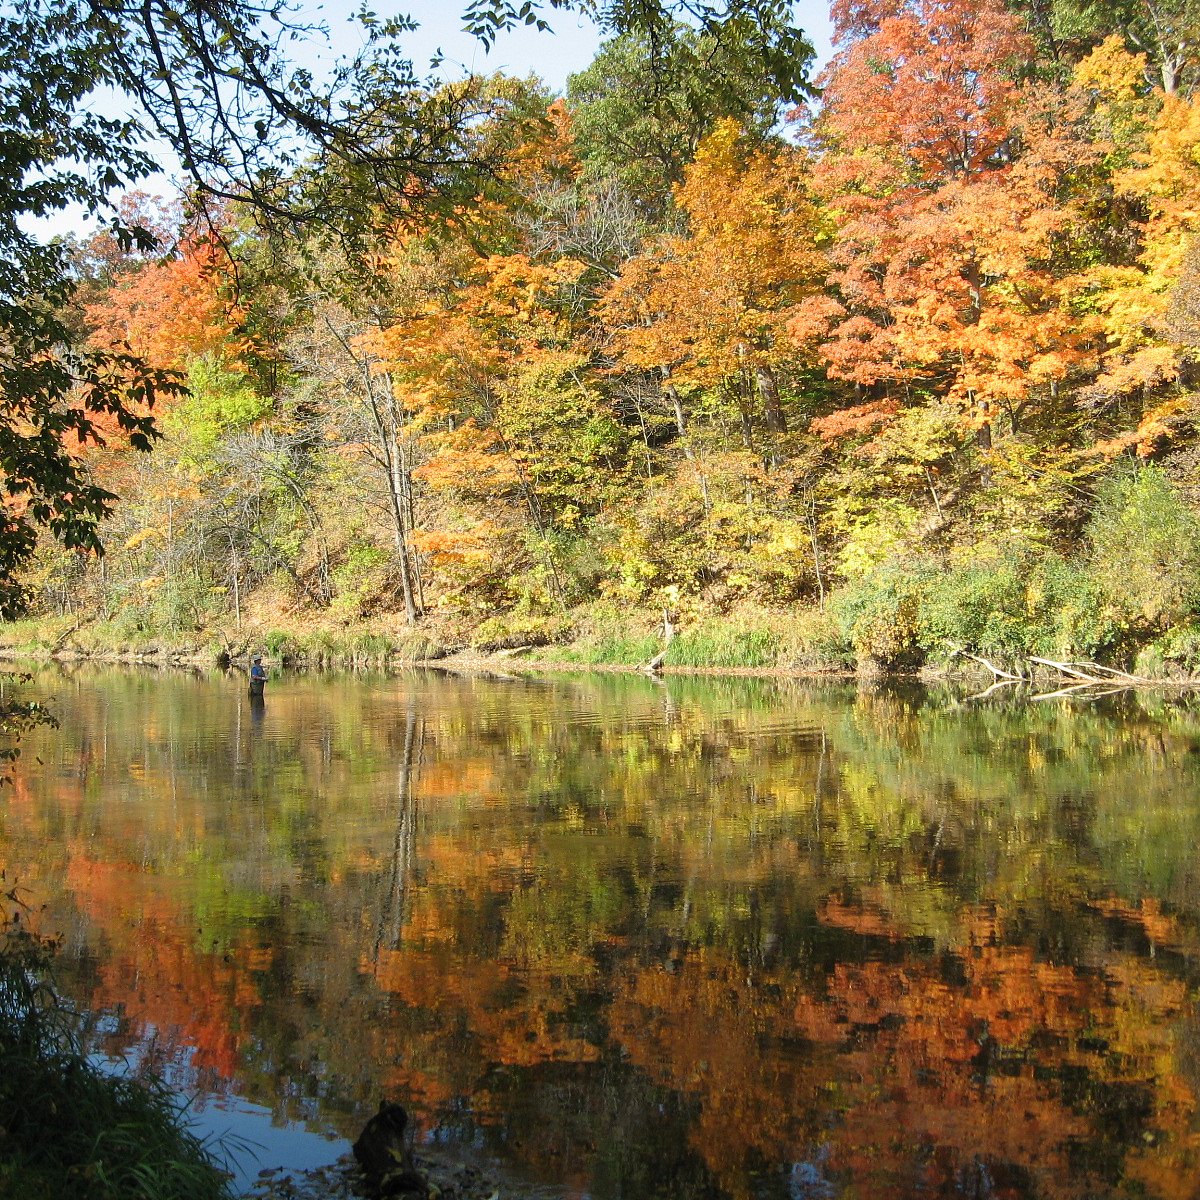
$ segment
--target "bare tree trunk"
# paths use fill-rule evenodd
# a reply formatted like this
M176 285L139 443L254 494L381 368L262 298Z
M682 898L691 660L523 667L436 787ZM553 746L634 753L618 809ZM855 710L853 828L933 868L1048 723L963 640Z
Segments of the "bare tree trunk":
M401 572L406 621L411 626L416 624L418 613L413 587L411 558L408 540L409 531L408 508L405 495L406 481L399 434L401 422L390 381L386 380L386 398L381 402L371 373L364 366L364 382L367 392L378 444L387 478L389 511L392 519L394 541Z
M415 505L412 482L412 466L409 452L405 450L402 454L402 467L403 507L406 523L406 538L411 546L411 535L416 526L415 513ZM423 586L423 578L418 552L412 546L409 559L416 595L416 606L418 614L425 612L425 602Z
M822 609L825 603L825 589L817 534L816 511L816 504L815 497L810 489L806 497L805 510L810 538L815 576L818 585L819 599L819 604Z
M359 373L368 405L377 446L387 480L389 510L392 518L394 539L402 577L402 588L407 624L414 626L419 614L413 584L413 565L409 545L409 523L406 517L411 512L405 496L408 483L401 445L401 432L404 423L389 375L382 375L382 387L368 362L357 353L345 337L326 316L325 324Z
M672 404L677 431L680 438L685 456L690 460L694 460L695 455L691 446L681 400L675 386L665 381L664 386L664 392Z
M235 629L240 631L242 624L240 586L240 558L235 548L231 543L231 567L235 614Z
M317 573L319 582L318 591L321 603L328 604L332 594L328 545L320 516L306 495L300 480L296 478L290 470L285 470L275 466L269 470L274 477L281 480L291 490L307 520L311 531L317 541L318 557Z
M985 487L990 487L992 480L991 468L989 458L993 446L991 418L984 421L978 428L976 436L976 443L982 453L981 479Z
M706 477L690 441L681 400L675 387L668 382L664 382L663 387L664 393L672 403L676 426L679 435L685 458L695 466L702 496L705 514L709 513L711 509Z
M777 381L773 372L769 366L764 364L757 367L756 374L758 389L763 405L764 417L767 430L773 433L785 433L787 429L786 418L781 406Z
M401 566L402 586L407 624L415 626L417 613L413 587L407 538L406 508L402 465L398 446L393 441L392 451L389 457L389 482L391 507L393 515L394 533L398 556Z
M748 451L754 452L753 425L748 400L745 390L738 388L735 397L738 409L740 434L743 447Z
M171 627L175 625L174 615L175 607L174 538L173 511L173 498L168 495L167 503L166 568L169 611L168 619Z
M635 391L634 396L634 403L642 435L645 457L645 464L648 481L653 479L653 472L651 454L651 450L646 422L640 398ZM677 421L682 415L681 409L677 414Z
M523 465L506 437L497 429L504 450L516 472L519 486L532 522L546 550L542 558L549 571L555 594L561 602L565 600L565 590L552 554L548 550L549 543L545 521L536 493L531 485Z

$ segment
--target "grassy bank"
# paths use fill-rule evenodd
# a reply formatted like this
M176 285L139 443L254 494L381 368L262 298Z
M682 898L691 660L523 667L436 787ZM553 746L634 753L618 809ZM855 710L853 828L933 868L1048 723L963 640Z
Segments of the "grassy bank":
M558 588L480 587L430 598L428 614L413 628L395 611L397 586L382 579L348 606L335 595L323 608L272 576L242 597L232 620L224 593L210 589L191 605L169 604L155 592L104 601L104 618L88 609L0 626L0 650L15 655L52 655L210 664L264 650L274 662L312 666L397 665L463 654L518 654L533 661L635 667L663 654L664 668L824 672L904 673L946 667L959 650L1021 672L1031 658L1099 662L1147 677L1170 678L1200 673L1200 514L1164 469L1145 466L1112 472L1097 491L1082 541L1059 544L1021 525L930 548L925 542L875 536L851 539L800 600L769 602L789 590L756 588L744 572L684 586L665 570L615 581L569 577L564 561ZM101 603L97 592L76 591L72 606ZM577 597L573 604L553 602L553 595Z
M215 666L262 651L272 663L303 667L395 667L461 656L500 656L532 663L614 667L640 667L661 654L664 669L735 670L813 674L856 671L873 675L953 668L965 662L958 650L981 656L1001 667L1022 672L1031 657L1100 662L1151 678L1180 678L1200 672L1200 618L1189 603L1167 606L1115 605L1069 562L1047 558L1035 563L1005 560L950 568L917 559L839 587L823 605L772 608L747 602L722 611L700 605L671 613L672 637L665 637L663 611L602 601L562 611L494 613L483 618L433 613L411 629L395 613L347 624L312 611L263 613L240 628L142 629L132 634L126 624L50 616L0 625L0 655L36 658L55 657Z
M666 649L665 665L673 667L811 671L843 671L853 668L853 656L826 613L804 610L785 612L747 607L732 614L700 614L679 625L669 644L664 639L661 615L600 604L560 614L506 614L475 622L430 617L411 630L395 621L326 626L309 617L291 623L279 620L249 624L234 635L218 630L146 630L132 638L124 627L97 620L83 623L59 616L0 624L0 652L12 657L84 659L209 665L242 660L251 652L263 652L275 663L309 667L400 666L466 654L520 656L524 661L637 667Z
M83 1054L71 1016L60 1005L47 980L55 943L28 932L24 912L6 895L2 927L0 931L0 1196L37 1200L226 1200L231 1189L207 1148L186 1130L178 1101L156 1080L116 1078L98 1071Z
M408 631L362 625L353 626L323 625L306 619L293 624L255 623L235 632L215 628L177 629L141 629L132 635L124 625L100 620L80 621L66 617L41 617L0 624L0 654L15 658L53 658L188 665L208 667L246 660L250 653L262 652L278 663L315 667L338 666L368 666L432 660L443 656L448 650L433 631Z

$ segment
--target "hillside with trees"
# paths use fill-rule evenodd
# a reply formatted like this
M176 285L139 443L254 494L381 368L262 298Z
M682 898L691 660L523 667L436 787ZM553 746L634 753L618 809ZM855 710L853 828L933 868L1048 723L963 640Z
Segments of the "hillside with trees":
M32 624L10 626L6 640L112 648L268 645L276 654L534 646L550 657L642 662L664 647L676 664L901 670L944 661L958 647L1009 665L1029 655L1091 659L1158 672L1200 667L1200 496L1196 364L1200 349L1200 106L1196 102L1198 16L1188 0L1006 5L1000 0L834 0L835 57L809 87L810 46L774 9L705 26L667 14L612 34L560 97L533 80L493 76L426 84L365 72L345 113L369 132L404 126L409 141L381 157L339 152L318 127L310 150L239 182L219 184L221 162L196 152L196 189L177 199L128 194L121 227L57 244L72 285L50 299L73 353L147 373L135 400L82 437L58 431L74 469L115 501L94 513L95 538L44 536L15 567Z

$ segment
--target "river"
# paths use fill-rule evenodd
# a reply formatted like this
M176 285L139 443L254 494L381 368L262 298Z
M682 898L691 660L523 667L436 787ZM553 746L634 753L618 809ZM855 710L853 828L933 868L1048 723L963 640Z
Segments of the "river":
M289 676L271 682L264 707L250 707L241 676L84 668L36 674L25 692L49 699L62 725L30 734L0 812L0 863L64 936L59 983L86 1013L96 1055L165 1072L203 1130L228 1136L243 1185L263 1166L331 1162L386 1095L413 1111L422 1141L496 1163L517 1190L608 1199L1197 1196L1200 1187L1200 707L1151 694L1037 703L940 691L775 680L560 676L502 679L437 674Z

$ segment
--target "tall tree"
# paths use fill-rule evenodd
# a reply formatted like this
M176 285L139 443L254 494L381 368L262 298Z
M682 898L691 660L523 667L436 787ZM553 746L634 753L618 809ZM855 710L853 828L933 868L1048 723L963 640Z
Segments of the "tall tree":
M1053 394L1084 354L1090 330L1072 308L1071 263L1060 256L1079 220L1067 183L1090 151L1073 134L1079 118L1052 96L1021 85L1015 69L1033 50L1014 15L995 0L862 0L834 6L840 50L830 71L819 128L826 150L817 185L840 215L833 248L835 297L814 299L792 326L797 338L819 340L831 375L885 393L931 386L955 400L986 442L998 411L1015 427L1030 402Z
M120 273L103 296L86 307L85 314L93 329L93 344L115 348L125 346L157 369L185 371L191 358L208 353L236 361L246 348L241 313L235 294L227 257L210 236L185 236L175 253L164 260L145 263Z
M701 143L674 196L688 223L687 233L661 238L642 255L630 261L605 299L604 310L622 363L659 372L668 389L717 388L733 398L746 435L756 424L775 434L787 429L778 374L799 357L784 329L798 302L821 287L824 273L821 221L807 186L808 160L802 151L783 145L759 149L727 118ZM677 406L680 436L686 438L681 408Z
M653 212L670 200L670 187L681 181L686 163L691 161L702 138L711 132L717 121L726 117L762 137L778 122L781 106L798 98L803 90L797 81L779 81L768 72L755 49L752 31L743 21L713 32L672 21L645 31L630 32L606 42L588 69L569 78L568 99L574 120L579 156L589 177L618 179ZM795 38L796 70L803 71L814 54L808 42Z

